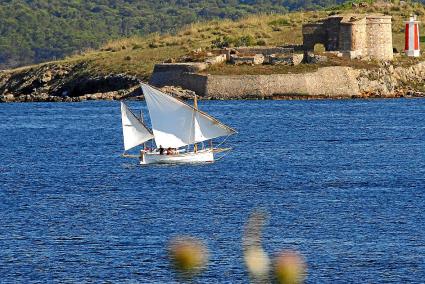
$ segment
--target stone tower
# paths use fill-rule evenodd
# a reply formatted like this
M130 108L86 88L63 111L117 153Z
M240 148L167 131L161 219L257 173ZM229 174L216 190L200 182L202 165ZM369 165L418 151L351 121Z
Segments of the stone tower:
M324 45L327 51L339 51L349 58L373 59L380 60L393 60L392 31L391 16L375 14L371 15L364 15L350 14L348 15L334 15L318 22L303 25L303 43L305 51L314 50L314 44L320 43Z

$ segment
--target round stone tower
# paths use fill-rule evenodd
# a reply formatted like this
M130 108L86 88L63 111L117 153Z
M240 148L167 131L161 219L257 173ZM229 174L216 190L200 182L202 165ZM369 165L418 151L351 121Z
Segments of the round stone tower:
M391 21L392 17L384 15L367 15L366 19L367 49L367 57L379 60L393 60L392 30L392 25Z

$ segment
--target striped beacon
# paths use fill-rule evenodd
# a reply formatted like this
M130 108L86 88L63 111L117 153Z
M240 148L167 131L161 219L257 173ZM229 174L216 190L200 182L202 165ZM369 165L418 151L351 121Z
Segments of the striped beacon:
M419 30L419 21L416 20L416 16L412 16L409 20L405 22L405 51L406 55L412 57L416 57L420 56L420 51Z

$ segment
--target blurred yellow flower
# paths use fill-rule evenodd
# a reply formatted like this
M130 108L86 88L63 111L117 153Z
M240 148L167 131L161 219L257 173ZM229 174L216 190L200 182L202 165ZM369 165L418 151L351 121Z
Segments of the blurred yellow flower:
M176 270L182 273L192 275L198 273L201 269L205 267L208 261L208 253L206 248L202 241L189 237L180 237L174 239L170 242L169 249L169 256Z
M264 250L260 247L253 246L246 249L244 257L246 266L249 272L255 277L262 277L266 276L269 272L270 268L270 260L268 256Z
M281 284L296 284L303 283L305 278L306 270L306 266L304 261L302 257L298 252L292 251L284 251L277 256L274 262L274 272L277 282Z

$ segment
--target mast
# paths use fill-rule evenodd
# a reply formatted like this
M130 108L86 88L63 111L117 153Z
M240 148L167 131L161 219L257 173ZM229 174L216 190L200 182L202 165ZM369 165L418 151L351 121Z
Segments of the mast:
M198 111L198 107L197 96L195 93L194 100L194 107L195 111ZM194 152L197 153L198 149L197 143L195 141L194 148Z
M143 110L140 110L140 119L143 124L144 122ZM143 145L143 150L146 150L146 142L144 142Z

